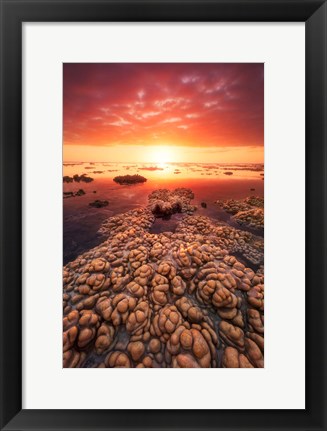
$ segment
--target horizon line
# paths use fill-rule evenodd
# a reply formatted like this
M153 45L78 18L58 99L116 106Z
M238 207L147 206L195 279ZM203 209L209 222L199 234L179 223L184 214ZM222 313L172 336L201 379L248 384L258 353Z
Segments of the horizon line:
M98 161L94 161L91 160L87 161L63 161L63 163L114 163L135 164L142 164L142 163L158 165L163 164L223 164L227 165L236 164L264 164L264 162L166 162L162 163L154 162L144 162L146 161L140 162L133 162L117 161L111 162L113 161L104 161L106 160Z

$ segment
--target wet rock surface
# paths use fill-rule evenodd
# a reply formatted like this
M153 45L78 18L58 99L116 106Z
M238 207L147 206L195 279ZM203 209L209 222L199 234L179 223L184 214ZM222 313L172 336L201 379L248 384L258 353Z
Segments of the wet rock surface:
M93 181L93 178L89 177L85 174L80 175L76 174L72 176L74 177L66 176L63 177L63 182L67 183L78 182L83 182L88 183Z
M96 208L101 208L107 206L108 206L109 202L106 200L96 200L94 201L89 203L89 206Z
M134 174L136 175L127 175L117 176L113 178L113 181L121 185L130 185L139 183L143 183L147 181L148 180L144 177L138 174Z
M67 192L63 192L63 198L65 199L73 197L82 196L86 194L84 190L83 189L79 189L77 192L73 192L71 191Z
M201 367L254 368L264 366L264 302L263 239L252 234L200 215L188 215L192 191L188 189L170 192L159 190L149 195L149 206L106 219L100 230L107 239L100 245L84 253L63 268L63 367L76 367L197 368ZM150 233L154 220L153 205L159 200L170 203L176 196L180 199L184 213L174 232Z
M233 215L233 219L240 225L244 225L251 228L260 229L264 229L264 199L260 197L251 196L241 200L236 200L232 199L228 200L220 200L215 202L227 212Z
M149 196L149 207L152 213L157 217L168 217L175 213L185 213L192 214L196 210L196 206L191 205L191 200L195 198L191 189L185 188L177 188L174 190L170 191L167 189L159 189L152 192Z

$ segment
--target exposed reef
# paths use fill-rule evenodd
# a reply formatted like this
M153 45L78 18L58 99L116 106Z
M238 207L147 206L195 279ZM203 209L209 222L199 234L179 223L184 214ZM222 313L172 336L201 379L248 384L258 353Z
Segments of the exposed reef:
M156 166L152 166L150 167L140 167L139 170L154 171L159 171L157 170L163 171L164 169L165 168L161 168Z
M109 202L106 200L96 200L94 201L89 203L89 206L97 208L101 208L107 206L108 206Z
M93 178L89 177L85 174L79 175L76 174L72 177L68 176L64 176L63 178L63 182L67 183L76 182L83 182L88 183L93 181Z
M246 197L244 200L220 200L215 202L220 206L227 212L233 215L233 219L240 225L245 225L252 228L260 229L264 229L264 199L256 196Z
M63 163L63 166L68 167L72 167L77 166L82 164L81 162L78 162L74 163Z
M264 169L263 165L256 165L250 166L252 165L246 166L240 166L236 165L234 166L229 166L228 168L233 170L234 171L250 171L254 172L263 171Z
M264 243L262 238L256 236L249 232L233 228L233 227L221 222L212 220L208 217L199 215L186 217L178 224L175 232L184 234L201 235L205 237L213 244L227 251L229 254L233 254L241 256L246 259L249 263L255 266L263 264L264 252Z
M82 196L86 194L84 190L83 189L79 189L77 192L73 192L71 191L67 192L63 192L63 197L64 199L73 197Z
M157 217L166 217L171 215L175 213L186 213L191 214L196 210L196 206L190 204L191 200L195 198L191 189L185 188L177 188L174 190L170 191L167 189L160 189L156 190L149 195L149 207L154 215Z
M129 185L133 184L142 183L146 182L148 180L146 178L138 174L133 174L135 175L130 175L118 176L114 177L113 180L114 181L119 184L124 185Z
M263 240L251 234L201 216L185 215L174 233L170 232L155 234L148 232L155 220L151 205L158 200L170 203L174 196L180 199L187 209L193 194L189 189L176 189L175 191L159 190L149 195L149 206L108 218L99 231L108 238L100 245L84 253L63 268L63 367L125 367L148 368L156 367L195 368L203 367L251 368L264 367L264 280L262 263L263 253ZM258 265L257 269L248 267L232 254L241 255Z
M263 229L264 225L264 210L261 208L254 208L256 209L252 209L245 211L241 211L235 214L233 217L237 223L241 225L243 224L252 228L261 229Z

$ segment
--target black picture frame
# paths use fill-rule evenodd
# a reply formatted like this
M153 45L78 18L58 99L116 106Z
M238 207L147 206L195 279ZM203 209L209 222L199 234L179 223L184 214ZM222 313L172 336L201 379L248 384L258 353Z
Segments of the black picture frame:
M326 349L327 345L326 242L326 97L327 73L326 68L327 54L326 50L327 8L326 1L318 0L220 0L130 1L90 0L1 0L1 179L1 247L0 251L1 273L1 365L0 396L1 430L96 430L100 429L117 430L207 430L211 429L228 430L326 430L327 396ZM148 21L198 21L305 22L306 74L306 256L306 328L305 332L306 342L306 410L22 410L22 196L22 22L35 22L47 22ZM282 380L279 389L283 390Z

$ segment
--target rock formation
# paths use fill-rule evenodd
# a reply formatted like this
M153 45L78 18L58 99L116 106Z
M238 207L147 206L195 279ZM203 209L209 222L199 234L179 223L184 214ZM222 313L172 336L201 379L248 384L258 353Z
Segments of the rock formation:
M188 213L192 192L186 188L171 192L159 190L149 196L149 207L137 209L106 219L100 230L107 238L102 244L84 253L63 268L63 367L121 367L150 368L154 367L195 368L204 367L251 368L264 366L264 280L262 263L263 255L263 241L251 234L201 216L185 215L175 231L156 234L148 232L155 219L153 208L161 201L174 207L175 198L179 203L180 210ZM244 257L252 267L247 266L232 254Z

